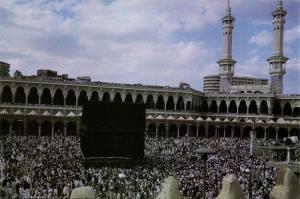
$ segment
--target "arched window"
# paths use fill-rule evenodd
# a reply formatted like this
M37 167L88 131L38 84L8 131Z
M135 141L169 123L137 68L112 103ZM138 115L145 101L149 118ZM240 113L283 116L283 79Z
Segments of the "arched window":
M179 96L176 104L176 110L181 111L179 110L184 110L184 101L182 96Z
M263 114L268 114L268 106L266 101L264 99L262 102L261 100L260 109L260 113Z
M291 104L288 102L287 101L284 105L283 112L283 114L288 116L292 116L292 111Z
M88 99L86 91L82 90L79 95L78 100L78 106L82 106L88 102Z
M107 92L105 92L102 97L102 102L111 102L110 94Z
M163 98L160 94L160 97L159 95L156 103L156 109L164 110L165 103Z
M41 96L41 104L50 105L51 105L51 99L52 99L50 91L48 88L44 88Z
M115 103L122 103L121 93L120 95L120 93L116 93L114 98L113 101Z
M173 96L169 96L167 101L166 108L168 110L174 110L175 106L173 98Z
M224 100L222 100L219 107L219 112L222 113L227 113L227 108L226 101Z
M127 93L125 97L124 103L131 104L133 103L132 95L129 93Z
M66 99L66 105L74 105L72 106L76 105L76 96L74 90L73 91L72 89L68 91Z
M140 104L144 104L143 94L142 96L142 94L138 94L136 98L135 103Z
M249 108L249 113L252 114L257 114L257 108L258 110L257 106L256 101L252 100L250 103Z
M12 103L12 95L11 88L9 86L5 86L2 91L1 96L1 102L4 103Z
M155 105L154 100L152 95L148 95L147 97L146 104L146 109L154 109Z
M98 92L97 91L93 91L90 99L91 102L99 102L100 101Z
M206 100L204 100L201 105L200 111L204 113L207 113L209 109L208 106L208 104Z
M28 103L31 104L38 104L39 102L39 96L36 88L34 87L32 87L29 92L28 97Z
M241 102L240 100L239 109L239 114L242 114L247 113L247 106L245 101L243 99Z
M18 104L25 104L26 100L26 96L24 90L24 88L22 87L18 87L15 94L15 100L14 102Z
M213 113L217 113L218 109L217 104L215 100L212 100L211 104L210 105L210 112Z
M54 105L58 105L63 106L64 104L64 98L63 93L61 89L57 89L55 92L53 102Z
M237 106L235 101L233 100L230 101L229 109L229 113L237 113Z
M170 124L169 131L169 137L173 137L173 138L177 137L177 132L178 130L177 125L173 124L171 126Z

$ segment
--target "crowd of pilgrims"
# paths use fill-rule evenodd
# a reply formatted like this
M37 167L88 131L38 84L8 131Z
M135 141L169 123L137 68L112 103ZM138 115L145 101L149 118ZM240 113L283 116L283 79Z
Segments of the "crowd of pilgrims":
M250 191L255 199L267 198L274 184L276 170L265 167L265 160L261 157L249 157L249 140L237 138L193 138L187 137L177 138L145 138L145 154L147 161L145 165L128 168L103 167L99 168L84 168L81 163L82 159L80 151L80 144L79 137L71 136L67 137L59 136L49 137L11 136L5 138L4 152L0 160L0 169L1 173L0 184L0 198L69 198L73 189L82 186L92 186L96 191L98 198L137 199L151 199L158 195L161 190L164 179L171 175L178 179L179 189L184 198L200 198L202 193L203 173L203 164L200 157L194 155L195 150L204 147L213 148L217 153L208 157L207 164L207 173L206 198L216 198L222 187L222 178L229 173L236 175L247 198Z

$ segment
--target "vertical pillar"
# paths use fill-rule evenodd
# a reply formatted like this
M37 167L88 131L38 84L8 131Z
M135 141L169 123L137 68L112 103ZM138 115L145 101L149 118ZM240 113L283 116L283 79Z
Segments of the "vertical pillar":
M227 126L226 125L223 129L223 136L225 139L226 135L226 130Z
M158 127L156 127L156 138L158 138Z
M188 125L187 128L187 134L189 138L190 136L190 125Z
M218 125L215 129L215 136L217 139L218 135Z
M41 136L41 123L39 121L38 132L38 136Z
M197 128L196 131L196 137L199 137L199 126L195 127Z
M264 140L267 140L267 130L268 129L264 128Z
M54 134L54 124L52 122L51 127L51 135L53 138Z
M64 128L64 136L68 135L67 134L67 128L65 123Z
M9 134L11 137L12 131L12 121L10 121L9 124L10 125L9 128Z
M179 132L179 130L181 129L177 128L177 137L178 139L180 135Z
M274 129L276 130L276 140L278 140L278 135L279 129L278 128Z

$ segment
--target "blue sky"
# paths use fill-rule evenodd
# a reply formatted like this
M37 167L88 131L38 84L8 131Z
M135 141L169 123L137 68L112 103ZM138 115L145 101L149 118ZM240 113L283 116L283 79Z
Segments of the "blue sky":
M214 74L218 72L217 60L221 58L222 32L221 19L224 13L226 0L172 0L168 1L154 0L33 0L2 0L0 6L0 60L10 63L12 73L17 69L27 75L35 73L37 69L46 68L56 70L60 73L68 73L72 77L83 75L89 75L94 81L98 81L178 86L181 81L187 82L195 89L202 90L204 75ZM271 13L275 8L278 0L231 0L232 14L236 18L233 36L233 57L237 62L235 69L235 75L269 78L267 58L271 56L272 42L272 20ZM286 18L284 42L284 53L289 59L287 66L287 72L284 78L284 93L300 93L300 0L283 0L284 6L288 13Z

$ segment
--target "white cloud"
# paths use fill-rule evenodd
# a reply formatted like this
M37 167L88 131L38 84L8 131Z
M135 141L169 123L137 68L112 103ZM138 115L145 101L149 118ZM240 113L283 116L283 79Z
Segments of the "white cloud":
M272 34L269 32L265 30L262 31L256 34L250 38L249 43L251 43L264 46L270 44L272 41Z
M286 31L284 36L284 40L289 43L291 43L295 41L300 38L300 25L296 26L295 26L287 30Z

